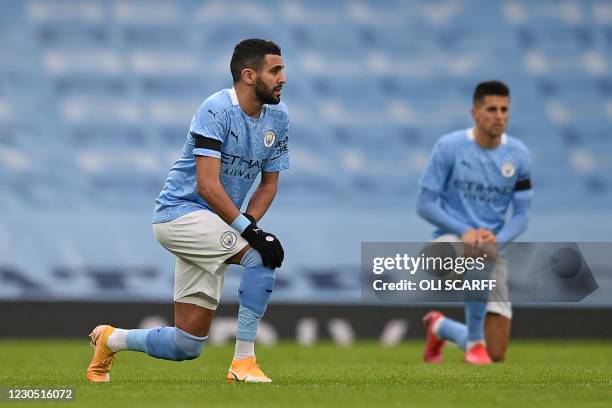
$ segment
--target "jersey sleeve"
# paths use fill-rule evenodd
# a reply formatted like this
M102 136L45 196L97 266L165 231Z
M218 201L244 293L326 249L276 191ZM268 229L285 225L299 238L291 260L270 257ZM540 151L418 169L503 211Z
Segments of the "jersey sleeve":
M531 199L533 193L532 189L531 178L531 166L529 153L526 149L521 153L520 166L519 164L517 179L514 190L514 198L517 199L527 200Z
M436 144L430 156L424 172L423 173L419 181L420 186L434 192L439 193L443 191L452 167L453 159L448 147L448 143L441 139Z
M269 161L264 166L262 170L266 172L277 172L289 169L289 122L288 117L285 125L279 134L280 135L274 145L274 151L271 156Z
M226 117L224 110L212 101L205 101L200 107L192 119L189 131L189 135L193 140L194 145L193 152L194 155L214 157L221 159L221 146L225 139L227 134Z

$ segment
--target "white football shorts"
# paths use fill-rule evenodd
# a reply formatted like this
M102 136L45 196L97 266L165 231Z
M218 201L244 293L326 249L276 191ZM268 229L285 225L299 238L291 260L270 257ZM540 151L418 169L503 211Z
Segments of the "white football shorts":
M161 245L176 256L174 295L174 302L194 304L212 310L217 310L223 287L224 274L229 265L225 264L226 260L242 250L248 243L238 232L226 223L216 214L207 210L197 210L165 223L152 224L154 235Z

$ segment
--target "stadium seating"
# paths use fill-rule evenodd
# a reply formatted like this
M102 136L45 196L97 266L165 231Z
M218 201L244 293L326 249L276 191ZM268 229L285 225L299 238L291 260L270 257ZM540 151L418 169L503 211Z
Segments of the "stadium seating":
M448 131L470 125L469 98L473 85L484 78L500 78L512 85L513 111L510 130L529 144L534 156L534 178L539 191L535 207L546 208L571 181L586 201L577 203L567 200L567 206L597 207L612 194L610 129L612 82L609 73L612 13L605 2L565 2L559 7L550 7L554 2L511 1L494 5L484 1L284 2L155 2L87 1L64 0L56 2L11 2L3 5L0 70L0 125L4 152L0 157L2 178L12 178L6 200L31 205L29 192L10 175L36 173L34 159L27 147L35 143L42 156L58 164L44 171L49 178L70 174L61 186L86 201L113 190L134 196L124 204L135 211L153 200L156 188L180 147L191 115L203 98L219 88L231 86L227 61L234 42L255 34L275 39L283 46L289 81L285 94L294 119L291 140L297 170L290 177L290 193L329 206L339 193L349 206L378 197L381 203L401 185L409 201L417 192L415 181L436 138ZM121 161L134 168L128 181L114 176L124 170ZM95 160L114 151L122 152L111 160ZM327 181L322 168L336 175ZM134 153L143 160L129 160ZM91 205L105 205L96 198Z
M472 125L469 113L471 90L481 80L499 78L511 85L513 106L509 132L525 141L532 151L534 183L537 193L533 211L543 213L552 208L579 212L609 210L612 199L612 79L609 73L612 53L612 7L607 1L505 1L468 0L262 1L176 1L33 0L21 2L2 2L0 16L0 181L3 191L0 209L47 218L67 209L77 214L112 209L126 215L149 214L166 175L182 146L192 114L207 95L231 84L228 61L234 44L245 37L264 36L282 45L288 79L284 97L292 116L291 145L292 171L284 177L280 208L301 204L323 208L401 207L412 213L418 177L437 138L447 132Z

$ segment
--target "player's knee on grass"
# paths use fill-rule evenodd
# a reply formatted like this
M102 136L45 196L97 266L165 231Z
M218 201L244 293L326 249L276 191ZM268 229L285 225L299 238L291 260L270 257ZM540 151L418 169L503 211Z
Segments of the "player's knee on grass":
M241 263L245 268L241 280L239 288L239 293L240 305L249 309L260 316L264 315L272 292L276 281L275 270L271 268L263 266L261 256L256 250L252 249L244 257Z
M491 345L487 344L487 350L492 361L497 362L503 362L505 359L506 351L506 347L502 345L498 345L494 344Z
M175 343L180 350L184 353L186 360L194 359L198 357L202 354L205 342L208 337L200 337L194 336L180 329L175 328Z
M510 319L497 313L492 312L488 312L485 322L485 330L487 346L487 350L491 358L495 362L501 362L505 360L506 353L509 341L511 321Z
M154 329L148 334L146 342L147 354L157 358L175 361L191 360L196 358L201 355L207 337L198 337L190 334L176 327L163 327L165 328Z

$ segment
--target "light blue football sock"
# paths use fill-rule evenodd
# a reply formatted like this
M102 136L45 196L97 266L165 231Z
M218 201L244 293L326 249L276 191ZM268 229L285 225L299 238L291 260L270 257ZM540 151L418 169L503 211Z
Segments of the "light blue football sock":
M260 255L258 251L251 249L242 258L241 263L245 268L241 280L239 288L239 293L240 305L238 317L237 340L254 342L258 327L261 319L265 313L276 279L274 269L264 266Z
M133 329L129 330L126 336L126 344L128 350L138 351L146 353L147 352L146 347L146 340L148 333L153 329Z
M256 314L252 311L244 306L240 306L239 310L238 319L238 325L236 335L236 340L249 341L253 342L255 340L258 327L262 316Z
M443 317L438 328L437 334L439 338L444 340L449 341L455 344L461 349L465 351L467 343L468 334L468 330L466 325L455 320L445 317Z
M484 322L486 317L487 303L489 294L487 290L470 290L465 295L465 319L468 332L467 339L468 343L472 343L485 340L484 331ZM488 278L489 272L489 268L482 271L472 270L467 272L465 276L465 280L468 281L476 282L481 279Z
M126 337L126 343L129 350L139 351L144 352L153 357L163 359L175 361L189 360L197 357L202 353L204 345L208 337L199 337L195 336L175 327L161 327L152 329L140 329L130 330Z
M465 303L465 313L467 329L468 332L467 337L468 342L484 341L484 321L486 316L487 302L485 301L469 301Z

